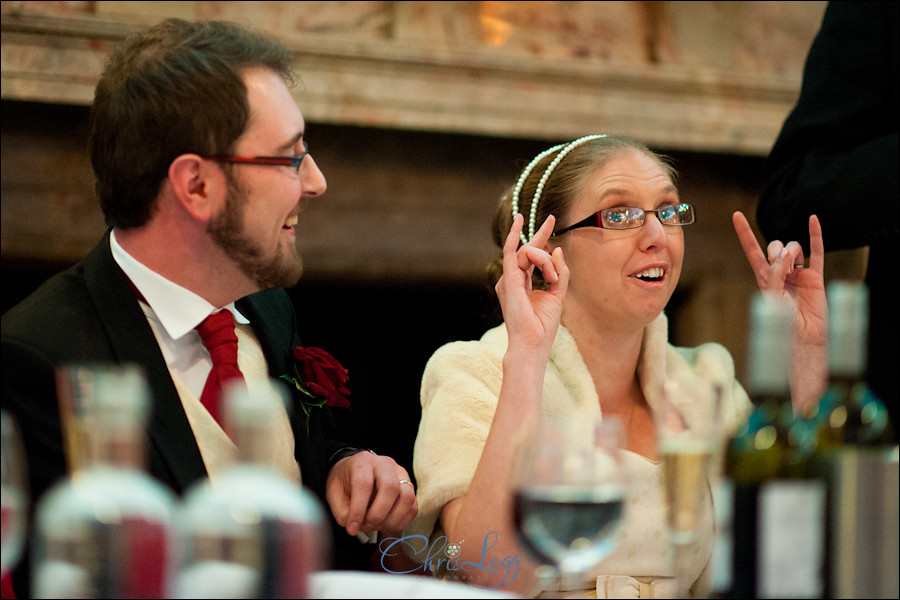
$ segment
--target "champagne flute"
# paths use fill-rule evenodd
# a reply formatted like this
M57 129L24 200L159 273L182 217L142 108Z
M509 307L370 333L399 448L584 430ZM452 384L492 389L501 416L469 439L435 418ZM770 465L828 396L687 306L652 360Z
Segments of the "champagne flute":
M18 561L21 555L24 540L25 522L28 498L28 490L24 450L19 431L13 418L4 411L0 417L2 421L2 454L0 454L0 473L2 473L2 493L0 497L2 508L0 515L0 532L2 532L2 544L0 551L2 558L2 574L5 575Z
M620 453L624 438L620 421L610 416L602 420L563 417L542 420L534 437L519 451L514 476L514 523L520 542L536 562L554 567L560 575L562 590L582 589L587 572L615 549L624 515L626 488Z
M95 400L96 388L108 374L106 364L88 362L64 364L58 367L55 373L65 452L69 474L82 472L90 465L97 452L95 437L92 433L96 428L95 417L90 416L96 411Z
M658 442L663 463L664 485L667 508L667 524L670 549L680 597L688 597L691 583L690 569L691 547L697 540L707 492L710 488L710 477L712 465L720 440L721 386L708 381L692 381L688 383L670 380L662 385L660 400L654 413Z

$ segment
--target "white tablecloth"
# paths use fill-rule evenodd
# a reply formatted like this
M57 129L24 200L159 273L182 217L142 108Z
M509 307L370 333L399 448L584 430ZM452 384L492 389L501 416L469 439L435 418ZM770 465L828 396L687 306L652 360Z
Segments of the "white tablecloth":
M321 599L337 599L342 598L355 599L400 599L405 600L431 598L471 598L496 599L505 598L514 599L522 596L503 590L485 590L470 585L423 576L351 571L322 571L312 575L310 583L311 597Z

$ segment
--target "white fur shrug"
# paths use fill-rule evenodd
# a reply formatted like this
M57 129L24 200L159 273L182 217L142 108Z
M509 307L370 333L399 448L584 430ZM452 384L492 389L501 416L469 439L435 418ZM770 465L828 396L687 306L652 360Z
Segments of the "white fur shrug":
M489 431L498 400L502 377L502 361L507 345L507 332L504 324L486 332L480 340L449 343L436 351L426 366L421 387L422 416L414 450L414 471L418 486L418 515L403 533L431 537L439 532L440 512L446 503L465 494L474 474ZM667 318L662 314L645 329L637 376L651 409L658 402L659 388L665 379L674 378L684 383L700 379L713 379L724 383L725 427L729 433L751 408L747 394L735 378L733 360L725 347L711 343L692 348L675 347L668 343ZM638 576L666 575L668 570L664 545L651 543L657 526L666 526L662 516L659 464L631 454L632 497L632 502L645 503L644 510L631 512L634 517L626 520L625 535L616 552L601 564L602 572ZM572 335L561 325L553 345L544 381L542 410L544 414L573 413L593 418L601 412L593 382ZM698 576L708 560L708 552L698 561Z

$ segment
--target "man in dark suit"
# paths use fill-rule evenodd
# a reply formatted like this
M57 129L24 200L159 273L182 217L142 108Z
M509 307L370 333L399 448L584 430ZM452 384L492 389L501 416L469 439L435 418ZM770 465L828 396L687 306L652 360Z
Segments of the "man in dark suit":
M786 120L767 161L757 214L758 226L768 239L802 239L811 213L820 219L828 250L868 247L868 264L865 278L870 294L870 321L868 382L874 393L884 401L892 421L895 439L900 433L900 389L895 362L898 351L898 315L895 290L896 254L900 228L900 138L897 131L900 102L900 5L896 2L828 2L821 26L807 57L800 96L794 109Z
M293 232L303 202L325 193L326 182L304 141L305 123L288 87L292 80L289 53L278 43L232 24L168 20L149 30L131 35L112 57L97 86L91 117L90 149L100 202L110 230L81 264L55 276L2 317L2 403L23 430L33 502L67 472L54 372L59 365L76 362L136 363L145 370L154 400L149 423L148 466L150 473L178 493L209 474L217 461L216 422L199 402L213 364L195 328L210 315L229 310L236 328L239 366L275 378L291 372L292 350L299 344L295 312L284 288L295 285L303 269ZM364 531L400 531L416 513L415 494L406 471L392 459L325 440L316 417L308 424L296 405L291 417L287 462L295 461L302 481L324 501L348 537ZM18 595L28 594L27 578L15 581ZM28 559L20 561L24 578Z

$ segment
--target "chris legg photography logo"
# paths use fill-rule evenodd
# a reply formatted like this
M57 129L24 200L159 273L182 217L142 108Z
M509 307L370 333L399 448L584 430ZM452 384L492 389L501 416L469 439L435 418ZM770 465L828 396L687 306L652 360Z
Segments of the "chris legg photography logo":
M510 585L517 575L519 566L519 555L503 557L492 556L488 552L496 545L497 537L495 532L487 533L481 548L481 558L479 562L461 560L460 553L465 540L450 544L446 536L440 536L430 543L428 537L421 535L412 535L399 538L387 538L382 540L379 546L382 556L381 561L383 569L387 572L397 574L410 574L420 571L424 574L440 574L442 570L446 572L446 577L450 579L464 581L476 587L487 589L501 589ZM421 563L418 567L407 571L393 571L385 563L386 559L397 555L402 552ZM479 579L485 578L489 574L503 574L500 582L490 586L477 584Z

